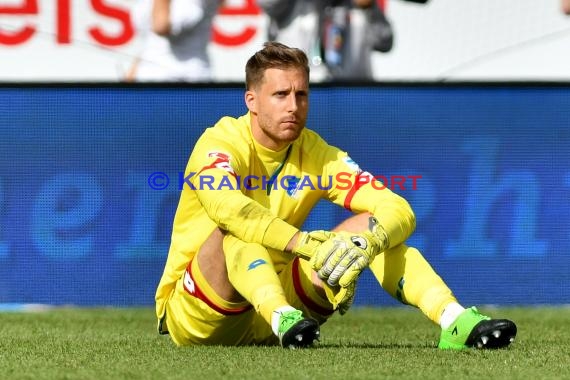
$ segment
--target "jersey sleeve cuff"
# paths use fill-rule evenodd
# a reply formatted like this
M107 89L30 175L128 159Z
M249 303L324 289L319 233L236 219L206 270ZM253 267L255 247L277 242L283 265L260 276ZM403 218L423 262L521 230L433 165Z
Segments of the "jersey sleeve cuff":
M287 246L289 242L293 237L299 230L297 228L278 218L275 218L269 225L264 235L262 244L266 247L272 248L276 249L280 251L284 251Z

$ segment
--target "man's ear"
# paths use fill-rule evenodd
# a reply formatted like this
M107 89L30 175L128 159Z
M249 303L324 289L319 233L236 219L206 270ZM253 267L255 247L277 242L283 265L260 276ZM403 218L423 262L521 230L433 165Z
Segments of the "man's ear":
M245 93L245 101L246 105L250 112L255 113L257 113L256 95L255 91L251 90L247 90Z

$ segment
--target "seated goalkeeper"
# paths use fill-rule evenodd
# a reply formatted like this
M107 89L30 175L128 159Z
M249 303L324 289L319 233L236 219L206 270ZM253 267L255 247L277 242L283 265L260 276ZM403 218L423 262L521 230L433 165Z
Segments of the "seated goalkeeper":
M211 128L206 129L195 145L186 169L183 189L173 224L172 240L164 272L156 293L156 308L159 332L170 336L177 345L279 345L290 348L311 346L320 336L319 326L338 310L343 315L351 305L359 275L366 267L370 269L382 287L401 302L418 308L432 321L442 327L439 348L462 349L467 347L496 348L508 346L516 336L516 326L510 320L490 318L479 313L475 307L464 309L418 250L404 244L416 226L414 215L406 200L387 189L378 190L378 184L372 185L372 175L364 171L343 151L326 143L320 136L305 127L309 103L309 68L306 55L300 50L273 41L253 55L246 64L245 104L250 112L238 118L223 117ZM299 231L311 209L324 198L356 214L331 231Z

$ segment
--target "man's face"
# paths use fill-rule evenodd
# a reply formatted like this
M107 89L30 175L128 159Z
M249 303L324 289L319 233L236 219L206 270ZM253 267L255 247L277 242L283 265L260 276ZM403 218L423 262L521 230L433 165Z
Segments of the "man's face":
M272 68L265 71L262 83L246 92L245 97L247 106L252 115L252 132L254 137L259 143L267 148L279 151L298 138L305 126L308 110L308 95L309 89L307 73L302 69L280 69Z

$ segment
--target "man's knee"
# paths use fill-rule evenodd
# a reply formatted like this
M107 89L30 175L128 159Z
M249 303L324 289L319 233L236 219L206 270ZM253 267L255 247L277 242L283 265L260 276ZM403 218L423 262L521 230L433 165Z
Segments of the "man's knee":
M226 258L223 249L223 245L224 233L216 227L200 248L197 254L198 265L203 276L206 281L218 296L227 301L234 302L240 302L244 300L242 296L236 291L230 281L226 265Z

